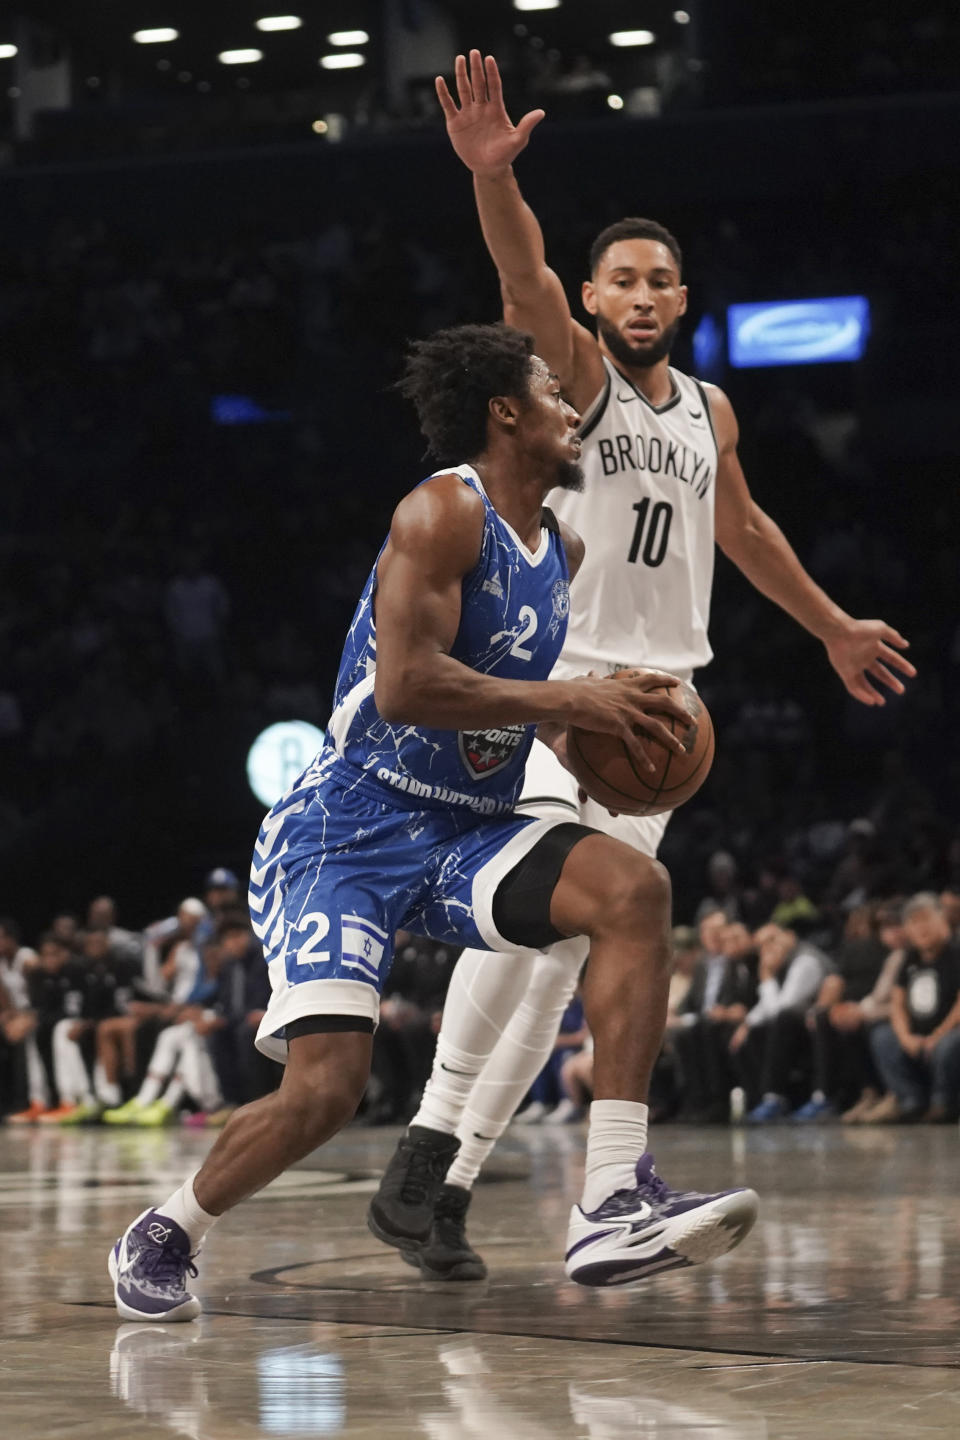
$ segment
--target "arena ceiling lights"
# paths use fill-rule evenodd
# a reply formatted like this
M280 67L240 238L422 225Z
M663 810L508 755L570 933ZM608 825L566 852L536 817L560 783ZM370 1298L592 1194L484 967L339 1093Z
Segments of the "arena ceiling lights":
M11 44L0 44L0 59L13 58L18 52L18 46Z
M322 68L330 70L358 68L366 63L366 57L358 52L341 52L320 57L319 63Z
M157 27L159 28L142 29L133 33L132 37L133 41L139 44L146 44L169 43L179 38L179 33L175 28L169 27Z
M358 30L339 31L328 34L326 38L329 44L336 46L356 46L366 44L369 40L369 35L365 30Z
M281 15L260 18L255 21L255 27L262 32L274 32L295 30L301 28L303 22L301 17L294 15Z
M609 42L613 47L622 48L654 44L657 36L650 30L641 29L637 30L622 31L611 33L608 37Z
M255 63L263 60L263 52L255 48L246 48L223 51L218 54L218 60L225 65L237 65Z
M513 0L513 7L517 10L523 12L542 11L558 9L562 0Z

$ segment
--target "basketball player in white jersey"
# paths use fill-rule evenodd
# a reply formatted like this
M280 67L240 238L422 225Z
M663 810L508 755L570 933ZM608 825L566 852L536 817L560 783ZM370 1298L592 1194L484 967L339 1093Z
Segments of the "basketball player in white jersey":
M475 197L485 241L499 272L506 322L533 333L537 349L558 375L566 397L581 413L583 493L553 492L550 504L586 541L586 558L571 603L567 640L554 672L559 678L641 664L687 678L712 658L707 636L715 543L759 590L823 642L830 663L852 695L869 706L885 703L874 681L899 695L915 669L899 652L908 642L881 620L856 620L842 611L810 578L775 522L753 502L737 458L738 421L725 394L670 367L669 353L687 304L678 243L659 223L631 218L610 226L595 240L581 297L598 333L576 323L558 276L546 265L542 230L519 190L511 166L544 114L533 110L514 128L505 110L496 62L476 51L456 60L457 104L440 77L436 86L453 148L474 176ZM382 1239L385 1209L403 1223L405 1186L415 1194L424 1175L436 1196L434 1233L427 1245L404 1253L430 1279L481 1279L486 1268L466 1240L465 1219L472 1181L548 1056L586 955L586 943L578 938L557 943L545 954L492 955L468 949L458 962L447 999L431 1082L374 1200ZM573 777L546 746L534 744L519 809L539 815L577 819L655 856L669 817L614 817L581 794ZM461 1141L441 1188L429 1156L452 1135ZM647 1125L646 1106L621 1107L623 1123Z

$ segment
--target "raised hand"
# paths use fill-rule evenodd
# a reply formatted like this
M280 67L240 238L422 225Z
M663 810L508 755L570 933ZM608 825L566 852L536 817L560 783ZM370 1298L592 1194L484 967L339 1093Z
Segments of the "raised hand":
M684 753L683 743L658 716L671 717L680 721L685 730L693 717L671 693L663 694L663 686L668 685L671 690L680 684L675 678L656 671L632 670L605 677L584 676L571 683L575 704L568 721L582 728L620 736L638 764L650 773L657 768L645 751L643 740L654 740L676 755Z
M886 699L871 681L877 681L897 695L903 694L905 687L893 670L911 679L917 674L915 668L899 651L908 648L909 643L894 629L880 620L854 620L838 637L824 641L830 662L851 695L866 705L884 705Z
M500 76L495 59L491 55L483 59L479 51L470 50L469 61L462 54L456 57L455 76L459 107L451 95L443 77L436 77L436 92L445 117L447 131L455 151L464 164L477 176L504 171L526 146L533 130L545 116L542 109L530 111L514 127L505 109Z

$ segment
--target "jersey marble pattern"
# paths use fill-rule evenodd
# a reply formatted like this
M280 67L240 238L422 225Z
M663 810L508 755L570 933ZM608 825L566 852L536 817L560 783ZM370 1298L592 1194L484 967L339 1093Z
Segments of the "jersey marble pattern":
M273 993L256 1042L265 1053L282 1060L286 1055L285 1025L318 1013L377 1018L379 991L391 963L393 932L404 927L452 943L488 949L512 949L493 924L493 899L500 881L558 820L518 816L514 811L535 726L517 725L462 732L386 722L376 711L375 563L361 597L344 648L327 739L319 755L266 816L258 836L250 874L249 901L254 929L264 948ZM569 606L567 559L555 519L545 511L539 546L532 553L492 507L475 471L464 464L454 472L483 499L485 514L480 556L462 584L461 620L450 655L482 673L511 679L544 680L551 674L564 640Z

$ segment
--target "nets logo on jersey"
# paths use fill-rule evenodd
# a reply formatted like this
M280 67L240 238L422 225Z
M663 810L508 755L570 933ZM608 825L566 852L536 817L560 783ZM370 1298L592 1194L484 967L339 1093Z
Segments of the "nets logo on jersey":
M459 753L469 774L475 779L484 779L502 770L512 759L523 742L528 728L525 724L501 728L475 731L461 731L458 735Z

